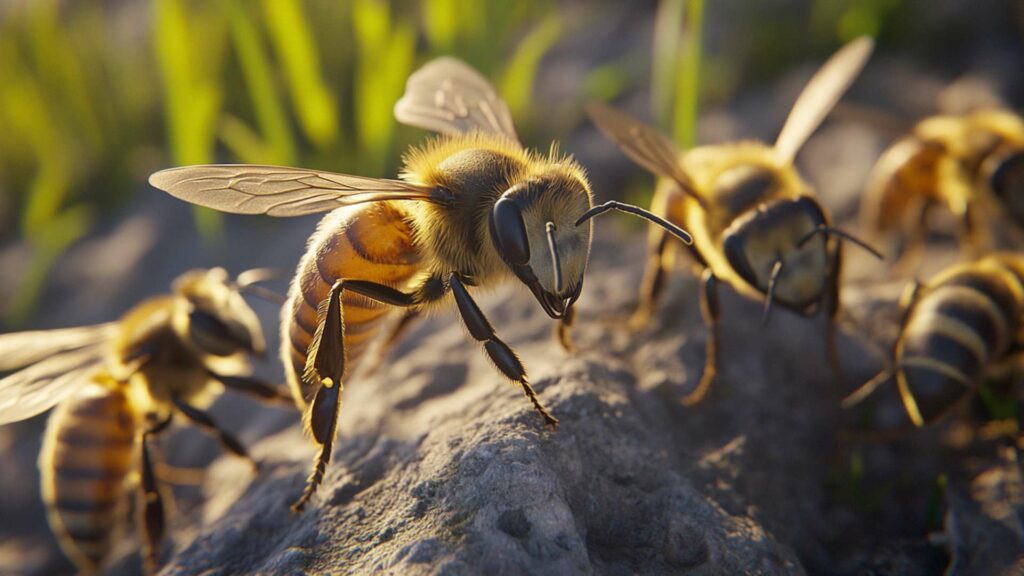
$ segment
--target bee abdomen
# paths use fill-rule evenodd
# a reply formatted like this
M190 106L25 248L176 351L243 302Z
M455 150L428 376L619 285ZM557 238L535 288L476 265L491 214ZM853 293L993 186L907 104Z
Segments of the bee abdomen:
M301 377L304 371L309 347L317 326L317 311L319 304L327 298L334 283L340 279L355 279L372 281L403 289L420 269L420 255L414 244L412 232L401 211L387 204L361 206L332 213L326 217L311 240L309 249L301 261L291 288L281 331L288 336L282 341L282 361L290 368L286 371L291 388L297 401L307 402L312 391L302 384ZM383 317L394 308L347 291L342 296L346 369L353 367L377 334Z
M96 384L89 384L56 409L49 422L40 459L43 498L48 510L50 525L63 550L79 567L96 567L111 549L113 535L124 512L125 482L131 472L134 429L127 399L123 394Z
M1013 290L1007 283L1014 280L1006 275L972 271L955 276L929 290L916 305L901 338L897 360L908 390L913 397L924 421L934 420L939 417L976 387L990 363L1004 355L1017 330L1016 310L1017 305Z

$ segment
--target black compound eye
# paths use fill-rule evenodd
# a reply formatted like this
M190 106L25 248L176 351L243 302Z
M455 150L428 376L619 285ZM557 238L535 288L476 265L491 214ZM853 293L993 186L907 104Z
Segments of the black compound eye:
M1023 202L1017 198L1024 198L1024 150L1005 155L998 159L989 176L990 185L995 193L1006 201L1012 201Z
M189 332L193 342L206 351L216 355L226 355L234 352L239 346L238 340L231 332L228 326L211 314L198 309L193 309L189 314Z
M530 251L527 233L521 210L514 200L507 198L501 198L493 207L491 220L492 232L500 253L509 263L517 265L525 265L529 262Z

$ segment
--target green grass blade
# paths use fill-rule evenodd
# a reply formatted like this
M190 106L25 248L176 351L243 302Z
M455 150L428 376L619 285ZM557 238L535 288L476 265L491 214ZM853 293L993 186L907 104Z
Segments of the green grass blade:
M338 115L334 98L321 77L321 68L312 31L307 21L300 0L264 0L263 5L269 33L285 70L294 108L304 132L311 141L322 147L332 144L338 136Z

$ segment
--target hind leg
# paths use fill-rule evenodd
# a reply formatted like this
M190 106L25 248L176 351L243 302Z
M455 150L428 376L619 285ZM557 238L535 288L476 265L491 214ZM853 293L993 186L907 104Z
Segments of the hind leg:
M165 531L166 522L164 502L158 484L155 464L150 445L151 437L163 431L171 423L171 416L161 422L157 423L141 433L137 442L140 450L138 460L140 484L140 525L143 531L143 558L145 573L154 575L157 571L159 544Z
M344 330L342 296L345 291L351 291L373 300L394 306L410 308L443 295L443 291L436 290L437 280L430 277L415 291L406 293L382 284L361 280L338 280L332 287L329 295L320 306L316 333L309 347L306 372L303 377L316 392L304 418L308 429L320 448L314 462L314 467L302 495L291 507L300 512L316 491L323 479L330 459L337 427L345 369Z

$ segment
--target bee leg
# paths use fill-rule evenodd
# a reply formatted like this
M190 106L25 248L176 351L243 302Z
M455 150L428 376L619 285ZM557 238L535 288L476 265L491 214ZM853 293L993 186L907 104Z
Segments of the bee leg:
M430 277L415 293L405 293L385 285L369 281L341 279L333 285L329 297L320 305L317 330L309 349L306 373L303 377L319 385L305 417L308 428L320 448L314 462L314 468L299 499L291 506L297 512L302 510L322 482L331 456L337 425L345 369L344 328L341 298L344 291L349 290L382 303L403 307L410 307L433 298L439 298L444 292L434 290L439 284Z
M165 530L166 520L163 499L158 486L154 463L149 444L150 437L163 431L170 424L171 416L141 433L138 443L140 452L139 456L141 501L139 507L141 511L141 523L144 538L143 549L144 569L147 574L156 574L158 563L158 547Z
M700 380L696 388L680 400L684 406L693 406L704 398L717 374L718 354L720 340L719 333L719 326L720 310L718 294L718 279L714 275L710 268L705 268L702 274L701 281L700 308L703 320L709 332L706 344L704 369Z
M227 388L253 396L261 400L273 403L283 403L290 406L294 404L294 400L288 391L278 386L264 381L249 377L220 375L211 371L207 371L210 377L220 382Z
M964 207L963 212L960 219L961 229L964 240L962 244L964 256L971 260L976 259L985 253L987 246L988 240L981 229L977 225L976 218L977 208L975 203L971 202L967 202Z
M637 309L629 320L630 329L637 330L644 328L649 322L660 298L668 276L671 259L669 242L671 237L664 229L652 227L648 244L648 254L644 273L639 293L640 301Z
M458 275L453 273L449 279L449 284L462 318L472 337L483 344L486 352L500 372L508 378L522 387L524 393L547 424L556 429L559 422L542 404L528 380L525 369L513 350L497 337L492 327L478 306L469 294Z
M920 262L930 229L930 216L935 205L930 199L918 202L919 206L916 219L910 222L911 230L904 243L899 257L892 267L897 276L904 276L912 274Z
M214 436L225 450L248 461L252 466L254 470L258 470L259 466L246 449L233 435L221 428L209 414L188 404L180 398L173 397L172 402L177 410L193 423L205 432Z
M564 314L557 324L555 325L554 334L555 337L565 351L571 353L575 351L572 341L570 330L575 317L575 309L571 306L566 309Z
M826 297L826 356L834 378L842 384L844 379L842 366L837 344L838 317L840 310L840 280L842 251L840 244L836 242L832 253L830 266L827 277L825 299Z
M387 355L392 346L402 337L421 315L420 311L413 309L406 311L402 317L393 325L387 334L383 337L379 346L376 351L373 359L368 365L365 374L371 374L376 372Z

